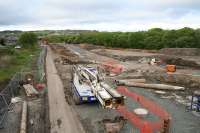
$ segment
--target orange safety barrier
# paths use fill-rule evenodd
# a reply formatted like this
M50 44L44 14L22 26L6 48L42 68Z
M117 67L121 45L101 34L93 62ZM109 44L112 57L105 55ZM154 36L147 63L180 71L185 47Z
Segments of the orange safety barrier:
M140 133L153 133L153 129L151 123L150 123L146 121L145 121L132 112L128 111L128 109L127 109L123 106L119 106L117 109L117 111L121 114L127 119L136 127L140 129Z
M122 67L124 66L120 64L115 61L111 60L109 61L107 61L101 64L101 65L105 70L110 72L111 73L118 74L122 73L124 67Z
M147 109L152 113L158 116L160 119L159 121L153 122L145 120L144 120L132 112L128 111L129 110L125 108L127 107L121 106L120 105L117 109L117 111L121 114L127 119L135 126L140 129L140 132L143 133L152 133L156 131L162 131L163 133L167 133L169 132L170 116L164 109L154 102L146 98L145 97L134 92L130 92L127 88L123 86L119 86L118 88L117 86L117 91L126 96L128 96L139 103L140 104Z
M175 72L176 70L176 66L174 65L166 65L166 68L167 72Z

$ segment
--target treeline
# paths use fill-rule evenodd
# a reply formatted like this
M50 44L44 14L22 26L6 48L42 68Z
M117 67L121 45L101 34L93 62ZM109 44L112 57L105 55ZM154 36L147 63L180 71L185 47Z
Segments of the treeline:
M147 49L151 49L172 48L200 48L200 29L195 30L190 28L184 28L177 30L164 30L159 28L155 28L147 31L131 32L93 32L83 33L76 35L66 35L58 36L60 35L50 36L48 38L49 42L55 43L59 43L61 42L77 44L82 43L86 43L98 45L101 45L109 47L119 47L126 48Z

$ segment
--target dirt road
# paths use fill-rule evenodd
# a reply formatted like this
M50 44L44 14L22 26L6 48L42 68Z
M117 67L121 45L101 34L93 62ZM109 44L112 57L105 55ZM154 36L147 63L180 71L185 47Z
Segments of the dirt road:
M113 60L111 61L118 61L116 60L115 59L104 56L98 55L88 51L84 49L82 49L76 46L72 45L68 45L66 46L65 47L75 53L75 54L79 55L79 56L81 60L94 61L94 62L97 61L101 63L102 62L109 61Z
M52 53L49 47L48 49L46 61L47 81L48 90L49 104L49 112L51 127L51 133L84 133L83 127L82 126L78 118L75 113L65 100L64 89L62 82L59 76L58 76L56 68L53 61L52 54Z
M111 57L108 57L104 55L97 54L87 50L81 48L74 45L66 45L65 47L78 55L81 59L95 62L99 63L103 63L109 61L118 62L118 63L123 65L125 67L124 70L125 71L134 69L135 70L142 68L145 69L149 69L150 66L147 64L139 64L131 62L125 62L115 59ZM157 66L152 66L155 67ZM151 69L153 69L152 67ZM158 67L157 69L159 69Z

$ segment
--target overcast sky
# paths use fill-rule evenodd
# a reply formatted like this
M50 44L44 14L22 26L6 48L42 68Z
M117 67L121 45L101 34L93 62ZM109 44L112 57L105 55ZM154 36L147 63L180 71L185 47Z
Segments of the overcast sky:
M0 30L32 30L55 29L87 29L91 30L112 31L131 31L146 30L151 28L158 27L166 29L176 29L184 27L199 28L200 26L200 0L0 0Z

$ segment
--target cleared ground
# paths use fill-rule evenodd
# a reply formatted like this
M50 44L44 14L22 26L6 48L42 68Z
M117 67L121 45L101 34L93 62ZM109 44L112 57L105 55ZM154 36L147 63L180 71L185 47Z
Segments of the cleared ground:
M125 72L113 79L127 79L136 76L146 78L149 83L161 82L166 83L165 81L159 81L160 79L154 75L150 75L146 76L149 72L154 73L161 73L166 75L165 67L161 65L157 66L151 66L147 63L139 63L138 60L144 57L147 58L158 57L156 56L161 54L153 52L154 53L149 53L149 51L138 51L130 50L128 51L124 50L120 50L120 53L118 55L116 50L109 49L107 53L107 49L94 50L90 48L90 50L84 49L76 45L64 45L64 47L79 56L80 60L91 62L98 62L98 63L112 60L124 65L125 67ZM194 90L194 88L187 88L186 91L180 92L172 91L168 91L162 95L156 94L154 90L149 90L141 88L129 87L129 90L136 92L145 96L153 100L159 104L171 114L172 118L171 131L174 133L179 133L181 132L186 133L190 133L192 132L197 133L200 129L199 125L200 125L199 118L191 112L187 112L185 106L190 102L188 97L192 94L190 92ZM112 119L114 116L119 115L115 110L106 110L101 108L98 103L90 104L74 105L72 98L71 100L70 85L70 69L71 63L64 64L60 61L58 52L55 60L56 66L59 74L63 82L65 89L66 100L78 115L81 122L83 126L86 131L91 133L96 132L104 132L104 129L102 121L104 118L108 118ZM181 77L186 72L193 77L193 75L189 72L193 69L194 74L198 75L199 70L196 68L190 68L182 66L185 68L180 69L179 68L175 74L179 73ZM133 131L137 131L128 121L121 132L125 133L129 133ZM135 103L128 97L126 101L126 106L131 110L139 106ZM185 83L182 84L174 82L173 84L177 84L185 86ZM151 115L147 119L154 119ZM119 57L123 56L123 60ZM175 77L176 80L180 77ZM113 77L109 79L112 81ZM135 57L135 56L137 56L137 61Z

